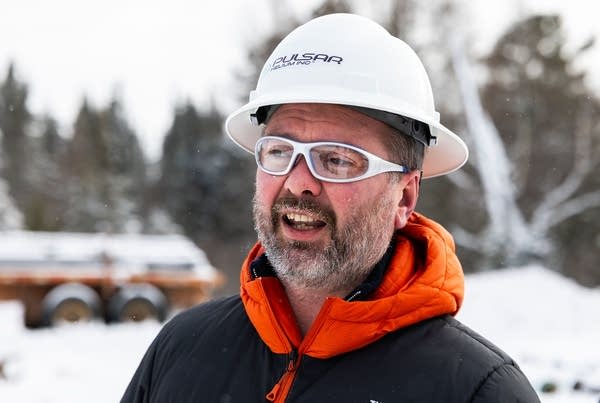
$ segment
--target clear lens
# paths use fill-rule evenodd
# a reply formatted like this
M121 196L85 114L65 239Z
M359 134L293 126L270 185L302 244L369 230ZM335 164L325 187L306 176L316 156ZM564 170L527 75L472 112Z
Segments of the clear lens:
M368 166L368 158L357 151L346 147L335 145L321 145L311 148L310 153L311 162L316 172L322 176L333 179L344 179L355 178L360 176L367 172Z
M289 167L294 150L294 145L285 141L278 139L261 139L257 144L256 150L257 160L262 169L275 173L285 172Z

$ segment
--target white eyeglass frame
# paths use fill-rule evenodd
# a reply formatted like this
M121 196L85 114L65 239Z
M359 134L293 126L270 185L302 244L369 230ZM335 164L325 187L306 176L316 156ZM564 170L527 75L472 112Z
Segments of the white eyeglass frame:
M348 144L337 142L300 142L292 140L288 138L277 136L263 136L255 143L255 159L258 167L263 171L271 175L282 176L289 174L295 165L299 155L303 156L313 177L321 181L336 183L349 183L365 179L386 172L394 172L407 173L411 171L405 166L390 162L362 149ZM319 146L334 146L347 148L357 152L366 157L368 161L368 167L366 172L358 177L337 179L325 177L317 173L314 167L310 154L310 149ZM276 140L288 143L293 146L293 152L288 165L286 169L280 172L268 170L259 162L259 145L266 140Z

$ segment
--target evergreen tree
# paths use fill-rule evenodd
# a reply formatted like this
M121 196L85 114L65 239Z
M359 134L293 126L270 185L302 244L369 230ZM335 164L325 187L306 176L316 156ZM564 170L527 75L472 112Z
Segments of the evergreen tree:
M17 201L23 199L27 192L26 185L24 177L28 161L27 149L28 145L27 131L31 122L31 115L27 108L27 86L16 79L14 65L10 64L7 75L0 88L0 126L2 159L1 174L7 180L11 193Z
M65 192L64 174L62 164L66 148L66 141L59 135L56 121L47 115L37 126L40 133L30 137L28 151L29 159L26 180L29 190L26 199L22 200L20 204L24 214L26 228L30 230L49 231L61 230L63 223L63 216L66 206L67 196Z
M225 273L229 280L223 293L236 293L240 285L236 280L239 276L239 266L250 246L255 240L251 214L251 202L256 168L252 157L234 145L223 135L222 128L223 117L213 108L206 112L198 112L190 102L176 109L173 123L164 140L160 182L157 187L157 192L161 197L161 204L184 233L206 251L211 262Z
M16 79L14 66L10 65L5 82L0 87L0 133L2 133L1 152L2 167L1 172L6 180L10 195L19 209L20 224L31 230L57 230L61 228L65 197L64 186L61 169L61 161L64 149L64 142L58 133L57 125L52 118L48 117L38 120L27 110L27 86Z
M222 133L223 117L214 109L200 115L190 102L176 110L173 123L164 141L160 186L164 204L177 223L182 226L186 234L198 242L217 239L231 241L238 238L246 238L252 231L250 204L254 172L252 160L228 144Z
M66 159L66 177L69 202L65 217L65 228L70 230L87 231L107 231L111 232L138 231L142 228L141 206L146 183L145 176L145 161L135 133L129 128L118 100L113 100L105 110L97 111L84 101L77 117L74 127L74 133L68 147Z

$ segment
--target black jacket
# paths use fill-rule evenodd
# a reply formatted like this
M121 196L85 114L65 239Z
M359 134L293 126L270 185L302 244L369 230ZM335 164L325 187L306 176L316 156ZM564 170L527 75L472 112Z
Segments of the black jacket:
M396 331L361 349L328 359L302 358L292 387L286 401L293 402L354 402L358 403L427 402L539 402L538 397L516 364L501 350L448 315L443 315ZM247 317L240 299L236 296L198 306L181 314L166 324L149 349L123 397L122 402L154 402L158 403L177 402L264 402L266 395L288 369L291 357L286 354L273 354L260 338Z

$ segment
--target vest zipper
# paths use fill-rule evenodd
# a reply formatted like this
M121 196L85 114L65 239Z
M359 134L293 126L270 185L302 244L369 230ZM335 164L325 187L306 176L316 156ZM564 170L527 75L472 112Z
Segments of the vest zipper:
M283 402L287 396L292 384L296 374L297 369L299 365L300 358L296 349L292 347L292 349L288 355L288 362L287 367L285 372L277 383L267 395L266 397L268 402Z

